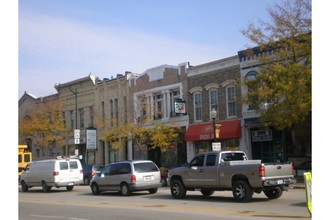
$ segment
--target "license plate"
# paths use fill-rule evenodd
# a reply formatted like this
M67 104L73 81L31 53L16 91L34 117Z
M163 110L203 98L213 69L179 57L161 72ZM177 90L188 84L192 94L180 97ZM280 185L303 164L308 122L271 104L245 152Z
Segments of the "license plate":
M67 186L70 186L75 185L71 182L67 184L69 185Z
M277 180L277 184L283 184L283 180Z
M150 181L154 179L154 176L144 176L144 181Z

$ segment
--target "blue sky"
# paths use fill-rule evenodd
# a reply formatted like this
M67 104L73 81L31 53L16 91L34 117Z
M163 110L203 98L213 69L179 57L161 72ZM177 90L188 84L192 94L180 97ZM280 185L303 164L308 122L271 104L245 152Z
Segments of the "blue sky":
M233 1L207 0L169 0L165 1L145 0L122 0L118 1L110 0L47 0L19 0L19 99L25 90L37 97L50 95L56 92L53 86L57 83L65 83L91 74L103 78L109 78L113 75L123 74L127 71L141 73L150 68L164 64L175 65L185 62L196 65L236 55L238 51L246 48L251 42L241 34L241 30L247 27L249 22L256 23L258 19L267 20L269 17L266 9L274 5L275 0L237 0Z

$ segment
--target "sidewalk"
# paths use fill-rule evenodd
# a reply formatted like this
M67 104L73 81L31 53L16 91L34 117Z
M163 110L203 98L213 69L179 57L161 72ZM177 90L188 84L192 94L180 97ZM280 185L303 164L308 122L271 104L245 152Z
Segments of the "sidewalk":
M296 176L295 179L296 179L296 183L295 183L291 185L290 186L290 187L298 189L305 189L304 177L302 176Z

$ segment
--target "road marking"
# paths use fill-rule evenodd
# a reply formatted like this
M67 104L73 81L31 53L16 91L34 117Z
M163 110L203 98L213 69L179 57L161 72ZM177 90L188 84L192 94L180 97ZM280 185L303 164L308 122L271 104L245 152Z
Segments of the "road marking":
M90 219L85 219L72 217L56 216L40 215L31 215L29 216L40 218L49 218L58 219L62 219L77 220L88 220Z

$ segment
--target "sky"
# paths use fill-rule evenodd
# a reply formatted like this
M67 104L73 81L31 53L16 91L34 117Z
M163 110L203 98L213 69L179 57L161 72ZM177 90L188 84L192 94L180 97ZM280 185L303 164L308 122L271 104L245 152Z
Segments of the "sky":
M209 0L169 0L165 1L145 0L97 0L19 0L19 7L19 46L19 90L18 99L26 92L38 97L46 96L56 93L54 85L58 83L66 83L92 74L100 78L108 78L130 71L136 73L142 73L148 69L165 64L172 65L188 62L193 66L236 55L238 51L253 45L241 32L251 22L255 23L260 19L265 20L269 19L267 9L275 4L275 0L237 0L233 1Z

